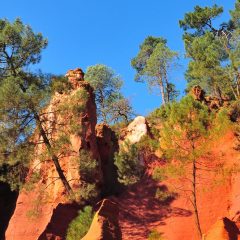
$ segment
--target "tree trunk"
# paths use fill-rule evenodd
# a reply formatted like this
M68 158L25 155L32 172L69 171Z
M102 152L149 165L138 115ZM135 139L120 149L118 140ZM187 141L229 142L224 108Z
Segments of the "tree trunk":
M169 88L169 84L168 80L167 73L168 72L164 71L164 75L166 90L166 101L169 102L170 102L170 93L171 95L170 91L171 91Z
M33 112L34 118L36 121L37 126L39 127L40 133L47 148L48 152L50 155L55 166L57 172L69 196L73 197L74 195L73 191L69 183L66 178L62 169L59 163L59 159L56 155L52 153L52 148L51 144L43 127L39 116L35 109L34 105L31 102L30 105ZM15 68L11 58L6 51L4 46L4 52L11 69L12 73L13 76L17 77L18 75ZM24 93L25 91L26 93L26 88L21 84L20 83L20 87Z
M202 239L202 232L199 219L198 209L197 205L196 188L196 161L194 158L192 168L192 201L194 212L194 216L195 222L199 237L200 240Z
M100 109L97 110L100 112L102 119L105 124L108 124L107 119L107 115L105 111L106 111L105 100L105 99L104 95L102 91L100 91L99 95L100 95L99 99Z
M52 148L51 144L43 127L39 116L35 111L34 113L34 117L36 121L36 123L40 131L40 133L43 139L45 145L46 145L48 152L50 155L55 166L57 172L66 190L68 195L72 197L74 196L73 191L69 183L66 178L62 169L59 163L59 158L53 153L52 152Z
M165 105L166 103L165 98L165 94L163 82L161 77L159 77L159 81L160 91L162 99L162 104Z
M240 74L237 70L237 78L236 76L237 80L236 82L237 88L237 99L236 99L237 101L240 97Z

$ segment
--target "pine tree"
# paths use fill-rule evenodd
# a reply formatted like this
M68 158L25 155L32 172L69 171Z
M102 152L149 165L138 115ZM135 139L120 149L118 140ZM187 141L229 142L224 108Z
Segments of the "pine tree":
M202 236L202 231L199 218L197 196L197 191L196 187L197 183L197 176L198 160L204 154L206 145L205 144L209 135L208 127L210 126L211 119L207 107L196 101L190 96L185 96L179 103L175 102L167 106L163 109L164 123L162 128L160 141L161 147L168 159L175 159L181 161L177 167L180 175L183 174L186 178L187 174L181 170L189 168L187 166L191 166L190 180L191 184L191 195L190 200L193 207L196 226L200 240Z
M95 98L97 106L97 111L100 122L101 121L108 124L117 122L123 120L128 121L134 113L129 101L125 98L123 96L120 91L122 87L123 83L122 79L110 68L107 66L102 64L98 64L93 66L88 67L85 76L86 81L88 81L94 89L95 94Z
M178 53L168 48L166 40L162 38L158 38L150 36L145 39L143 43L140 47L140 51L136 57L132 59L131 63L133 68L138 72L135 77L135 81L142 82L146 81L151 91L152 90L157 90L157 92L160 92L162 99L162 103L163 105L168 102L174 99L179 94L175 89L175 85L169 81L169 72L176 66L178 55Z
M48 153L54 164L57 172L68 194L72 194L72 190L60 166L58 156L54 153L52 145L41 118L42 110L49 101L51 94L51 81L48 75L40 73L34 73L29 71L33 65L39 63L41 56L41 51L47 47L47 40L43 37L41 33L34 33L30 26L24 25L20 19L17 19L12 23L5 19L0 21L0 137L0 164L7 164L21 163L31 157L31 151L34 147L34 142L30 140L34 131L38 131L48 152Z
M239 10L239 1L237 0L235 10L231 12L232 18L226 23L216 24L214 20L222 14L223 8L216 5L212 7L204 7L196 6L193 12L186 13L183 20L179 20L180 27L182 27L184 31L183 39L185 44L186 56L190 59L188 69L186 73L189 88L195 85L199 85L209 93L221 99L225 96L229 96L231 98L239 99L239 89L240 85L239 78L239 35L237 15Z

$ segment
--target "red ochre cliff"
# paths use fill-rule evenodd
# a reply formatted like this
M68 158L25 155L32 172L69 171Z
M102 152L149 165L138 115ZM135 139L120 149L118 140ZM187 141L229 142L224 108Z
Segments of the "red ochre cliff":
M157 182L151 179L151 174L154 167L164 165L157 155L153 157L151 152L150 162L147 155L140 159L141 164L146 164L147 172L140 182L126 189L119 195L119 187L116 180L116 169L113 163L113 155L119 148L115 133L105 124L97 125L96 110L93 90L89 84L84 81L84 75L81 69L68 71L67 76L73 88L67 93L55 93L49 105L45 110L41 120L45 122L45 128L50 129L47 134L53 141L59 138L61 130L70 136L70 144L66 146L66 150L60 160L60 164L72 188L77 191L81 183L81 178L78 169L79 150L87 150L93 159L97 160L99 164L99 170L95 180L102 191L101 197L105 197L110 193L116 193L115 197L101 201L96 207L97 211L89 231L84 239L146 240L153 229L162 234L161 239L170 240L195 240L197 237L191 205L184 192L180 192L172 198L162 201L155 198L156 189L160 188L164 191L169 188L169 182ZM44 161L41 157L45 150L44 144L38 144L33 157L27 179L39 172L40 176L30 191L22 190L17 198L16 207L6 232L6 240L30 240L65 239L66 230L69 223L77 214L80 205L73 203L66 197L66 193L53 164L50 160ZM207 172L201 172L202 183L198 187L198 202L200 221L205 240L238 240L240 223L240 175L237 171L219 184L210 185L209 182L214 182L214 176ZM213 163L219 160L226 162L230 165L239 163L240 155L236 148L236 137L232 131L228 131L217 141L212 143L210 155ZM125 129L125 134L119 142L120 144L126 138L133 144L140 140L141 136L148 134L149 126L144 117L139 117ZM78 116L72 116L69 112L65 115L61 115L58 111L64 103L69 105L72 99L83 89L85 93L84 108ZM227 99L222 102L205 97L198 87L193 90L196 99L208 105L210 109L216 109L228 103ZM77 120L77 124L82 129L73 133L66 127L73 117ZM37 142L41 141L36 132L34 139ZM82 105L81 100L73 104ZM183 186L189 184L183 181Z
M49 239L47 237L54 235L64 238L68 223L77 215L78 207L76 204L71 204L66 196L65 190L60 180L51 159L43 159L42 157L45 152L45 146L41 143L41 139L36 132L35 141L38 142L31 164L28 179L36 173L40 175L39 179L32 189L27 191L23 190L21 191L17 200L15 211L10 221L6 234L6 239L23 240ZM48 107L45 109L41 119L44 123L45 130L47 130L50 141L53 142L60 137L61 133L69 134L70 142L65 149L60 149L64 154L59 158L61 167L73 190L79 189L80 179L78 168L79 151L84 150L88 151L93 159L100 161L100 157L97 145L97 139L95 133L95 127L97 122L96 111L96 107L93 90L89 84L83 80L83 73L81 69L77 69L68 71L67 76L72 86L72 90L68 93L55 93ZM63 116L58 112L62 105L69 107L73 104L81 106L82 102L75 98L81 91L84 92L84 106L79 115L73 116L67 110L65 115ZM71 133L68 128L68 123L75 117L77 125L81 127L81 133ZM99 168L99 174L96 178L96 182L101 186L102 178L102 174Z

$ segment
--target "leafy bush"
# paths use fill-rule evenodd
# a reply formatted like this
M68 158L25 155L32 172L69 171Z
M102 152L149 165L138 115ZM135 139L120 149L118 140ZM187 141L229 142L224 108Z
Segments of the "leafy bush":
M125 121L120 121L122 122L117 122L112 125L111 124L111 129L114 131L118 138L122 137L121 136L121 131L128 126L128 122L127 124Z
M52 93L53 93L57 92L61 94L67 92L69 92L71 89L71 84L66 77L65 77L61 75L59 76L54 76L52 77L51 86Z
M98 196L99 192L97 187L96 185L96 181L98 173L98 165L97 161L90 156L90 153L85 150L81 150L80 153L80 162L79 169L81 181L81 185L79 193L81 200L89 200L94 199Z
M29 219L34 220L38 219L43 213L43 207L49 200L49 195L45 190L44 188L40 188L37 196L31 201L31 205L30 209L26 212L26 215Z
M13 165L4 164L0 165L0 181L5 183L9 184L10 187L12 191L18 190L22 188L25 182L25 178L26 178L28 172L28 168L22 164L21 163L17 163Z
M169 189L165 189L157 188L155 196L155 199L156 197L159 201L164 202L165 202L169 200L174 198L176 195L176 193L169 191L167 190Z
M77 217L70 223L68 227L66 236L66 240L72 240L81 239L87 232L91 224L94 214L91 206L87 206L82 210L84 211L79 211L79 213Z
M91 201L92 199L96 199L99 194L99 191L96 185L96 184L92 183L94 184L83 182L81 185L80 189L79 194L80 199L86 201Z
M160 129L162 128L163 124L166 120L167 116L166 110L171 103L169 103L165 105L160 106L162 107L157 108L149 114L146 118L148 122L150 127L150 131L153 139L154 139L159 142L160 135L161 130Z
M115 165L117 166L118 178L119 182L124 184L125 185L130 185L135 183L139 181L142 176L144 168L141 164L139 158L138 149L136 145L130 145L127 141L119 152L115 154Z
M144 136L143 136L137 144L138 149L141 151L146 151L155 152L159 147L160 143L158 137L157 139L153 138L149 137L151 136L146 135Z
M177 179L182 176L186 175L186 170L184 166L185 165L180 163L178 164L167 164L166 166L162 167L156 167L153 172L153 176L152 176L154 180L159 181L163 181L171 177L171 179Z
M161 233L160 234L157 230L153 229L154 230L151 230L150 234L148 236L148 240L164 240Z

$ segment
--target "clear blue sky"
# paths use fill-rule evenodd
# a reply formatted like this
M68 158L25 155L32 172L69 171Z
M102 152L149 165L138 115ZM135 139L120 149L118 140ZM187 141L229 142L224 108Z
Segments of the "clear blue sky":
M35 32L42 32L44 36L48 38L49 42L48 48L44 51L41 63L39 66L43 71L58 74L65 74L67 70L80 67L85 71L88 66L103 63L113 68L117 73L121 75L125 82L123 91L124 95L130 98L136 112L144 115L160 105L160 96L149 95L146 85L134 82L134 75L135 73L130 64L131 59L137 54L139 45L148 35L159 36L165 37L168 41L169 46L174 50L179 51L182 56L184 55L184 48L182 40L182 32L178 25L178 20L183 18L184 13L192 10L194 6L198 4L203 6L216 4L224 6L225 12L222 19L228 19L229 15L229 9L233 8L235 0L40 0L36 1L30 0L1 0L0 17L12 20L19 16L25 23L31 25ZM184 73L186 68L187 60L181 59L181 66L174 75L174 81L182 93L185 86Z

